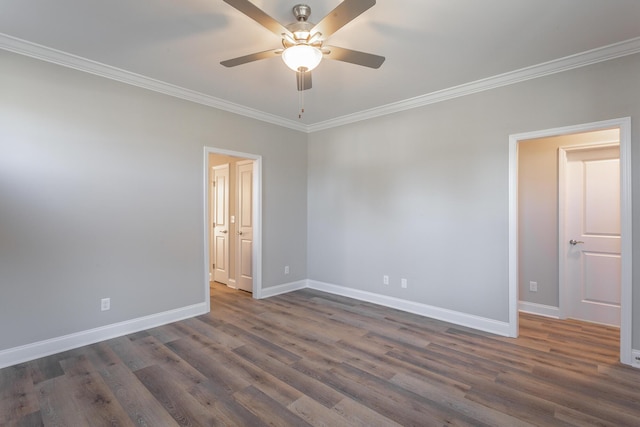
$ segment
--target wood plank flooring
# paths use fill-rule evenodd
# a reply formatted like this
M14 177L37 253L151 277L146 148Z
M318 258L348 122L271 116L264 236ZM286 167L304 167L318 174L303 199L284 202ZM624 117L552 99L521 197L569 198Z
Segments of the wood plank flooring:
M215 426L219 425L274 426L640 426L640 371L618 364L618 329L572 321L558 321L522 314L519 339L509 339L341 297L307 289L257 302L248 294L213 284L211 314L122 337L0 370L0 426Z

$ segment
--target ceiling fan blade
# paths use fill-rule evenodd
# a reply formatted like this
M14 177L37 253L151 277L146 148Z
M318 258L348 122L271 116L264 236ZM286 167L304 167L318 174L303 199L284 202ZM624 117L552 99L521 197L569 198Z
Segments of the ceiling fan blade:
M349 22L376 4L376 0L345 0L340 4L311 29L310 33L313 34L317 32L320 32L325 40Z
M236 9L257 22L275 34L280 38L283 33L290 34L289 30L273 18L267 14L248 0L223 0L223 1Z
M312 72L309 71L305 72L296 72L297 88L298 92L299 91L307 90L312 88L312 80L311 73Z
M325 54L325 58L335 60L346 62L367 67L376 69L380 67L385 60L385 57L354 50L333 46L325 46L322 51L329 51Z
M265 51L251 54L223 61L220 64L226 67L233 67L247 63L259 60L271 58L276 56L282 53L282 49L274 49Z

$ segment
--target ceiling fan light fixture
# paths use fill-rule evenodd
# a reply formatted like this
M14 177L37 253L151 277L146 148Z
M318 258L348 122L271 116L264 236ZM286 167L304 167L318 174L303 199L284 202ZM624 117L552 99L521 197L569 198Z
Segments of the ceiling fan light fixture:
M317 67L321 61L323 56L322 52L318 48L305 44L297 44L299 45L292 46L284 50L282 54L282 59L288 67L294 71L300 71L300 69L304 69L304 71L310 71Z

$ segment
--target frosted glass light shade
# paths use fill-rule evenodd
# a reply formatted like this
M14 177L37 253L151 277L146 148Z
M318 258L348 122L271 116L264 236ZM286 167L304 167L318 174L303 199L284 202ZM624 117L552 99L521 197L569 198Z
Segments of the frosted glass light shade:
M282 54L282 59L289 68L295 71L299 71L301 67L306 71L310 71L317 67L317 66L321 61L323 55L319 49L305 44L292 46L284 50Z

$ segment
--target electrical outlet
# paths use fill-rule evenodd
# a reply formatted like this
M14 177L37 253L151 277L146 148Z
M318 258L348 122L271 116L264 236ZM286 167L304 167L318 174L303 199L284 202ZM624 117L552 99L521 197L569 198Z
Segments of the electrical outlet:
M407 288L407 280L406 278L402 278L401 281L401 287L403 288Z
M103 298L101 301L101 311L105 311L110 310L110 298Z
M284 274L287 275L290 273L290 269L288 265L284 267Z
M633 359L632 362L632 366L636 368L640 368L640 351L638 350L632 350L632 355Z
M529 290L532 292L537 292L538 290L538 286L537 282L531 281L530 280L529 286Z
M389 283L389 276L385 275L383 277L383 283L384 285L388 285Z

